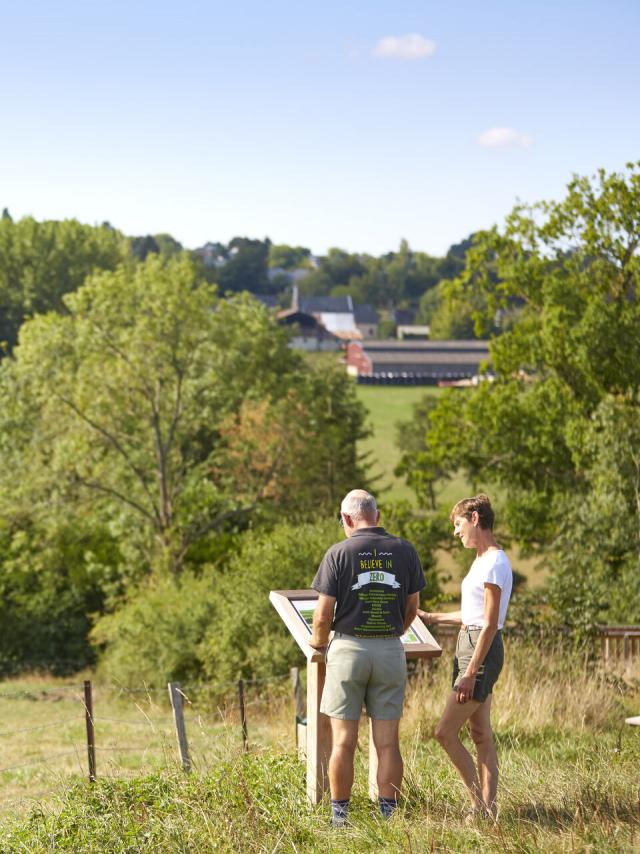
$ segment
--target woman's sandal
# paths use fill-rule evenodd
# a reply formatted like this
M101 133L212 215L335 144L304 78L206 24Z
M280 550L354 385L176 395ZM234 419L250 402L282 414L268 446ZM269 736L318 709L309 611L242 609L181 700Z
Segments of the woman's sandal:
M464 816L463 821L465 825L472 825L479 821L495 821L494 817L491 814L485 807L479 807L477 808L471 808Z

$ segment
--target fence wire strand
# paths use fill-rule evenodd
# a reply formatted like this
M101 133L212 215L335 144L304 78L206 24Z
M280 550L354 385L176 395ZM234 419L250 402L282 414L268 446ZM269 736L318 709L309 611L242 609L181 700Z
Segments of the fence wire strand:
M83 718L72 718L64 720L53 722L46 724L37 725L29 727L0 732L0 737L7 737L16 734L30 732L39 730L64 726L72 724L79 724L83 722Z
M0 768L0 774L8 771L40 764L49 764L50 760L65 756L72 755L78 756L78 749L73 749L75 750L63 751L52 754L45 758L42 758L28 762L5 767L6 768Z
M129 698L143 717L139 719L106 715L91 715L97 727L110 724L123 727L143 727L147 732L141 733L144 743L138 746L131 745L95 744L96 753L103 755L106 768L102 776L116 779L141 773L160 749L167 764L166 741L171 736L175 722L173 716L150 717L136 698L147 696L153 707L157 703L156 697L166 696L166 689L143 686L130 688L118 685L93 685L93 697L100 703L100 695L111 695L116 702ZM210 766L211 746L236 725L230 722L229 715L237 712L238 690L241 682L246 691L255 685L252 699L245 695L244 708L264 705L265 700L260 695L260 686L288 683L291 677L288 673L282 675L205 684L200 686L180 686L180 692L192 714L184 716L185 724L194 728L195 743L201 742L206 752L200 756L201 748L196 748L192 760L195 768ZM0 692L0 698L21 701L71 700L79 704L83 712L87 711L81 686L63 685L50 689L24 689ZM44 765L50 772L67 774L68 768L55 767L57 760L73 756L84 770L83 756L87 745L82 745L0 768L1 774ZM47 730L65 730L69 727L81 725L85 718L85 714L26 727L20 727L0 732L0 739ZM13 804L25 804L56 793L55 788L32 795L26 793L19 797L0 802L0 809L7 809ZM128 754L140 755L141 769L118 768L117 754ZM197 709L208 706L206 714L197 713ZM214 731L222 724L224 734ZM72 740L65 737L66 744L73 744Z

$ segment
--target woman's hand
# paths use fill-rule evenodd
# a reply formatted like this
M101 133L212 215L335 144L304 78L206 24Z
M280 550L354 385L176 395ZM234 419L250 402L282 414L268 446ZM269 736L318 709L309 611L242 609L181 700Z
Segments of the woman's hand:
M418 608L417 614L426 625L429 625L432 621L433 614L429 612L426 612Z
M475 683L475 676L469 676L465 675L460 678L456 691L456 698L458 703L464 704L468 700L473 700L473 695Z

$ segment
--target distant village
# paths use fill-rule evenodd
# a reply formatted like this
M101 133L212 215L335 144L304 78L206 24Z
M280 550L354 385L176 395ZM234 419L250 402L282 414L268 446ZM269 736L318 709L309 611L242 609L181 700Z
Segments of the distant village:
M255 295L267 308L274 312L280 324L292 327L291 347L306 351L344 351L344 362L348 371L359 383L368 384L463 386L477 383L482 363L489 359L488 340L429 340L429 326L414 324L415 313L407 309L397 309L392 313L396 329L396 338L379 338L380 316L370 304L354 304L351 296L300 296L297 284L293 284L291 304L289 308L279 308L277 296Z

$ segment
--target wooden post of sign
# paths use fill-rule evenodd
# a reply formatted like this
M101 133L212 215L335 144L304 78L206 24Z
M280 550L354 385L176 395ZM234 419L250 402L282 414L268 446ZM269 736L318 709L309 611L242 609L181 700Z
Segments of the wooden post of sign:
M87 739L88 763L88 777L90 783L96 783L96 754L92 696L92 684L90 680L84 680L84 694L85 716Z
M320 712L320 703L325 679L326 667L324 661L318 662L309 661L307 665L307 742L306 746L307 756L307 794L310 801L314 805L319 803L328 787L328 765L331 748L331 736L330 719Z
M374 744L373 735L373 728L371 719L369 719L369 769L368 784L369 796L372 801L377 801L379 792L378 791L377 779L378 761L377 752Z
M168 689L173 712L176 734L180 756L183 769L186 773L190 772L191 768L183 710L183 695L179 683L169 682Z

